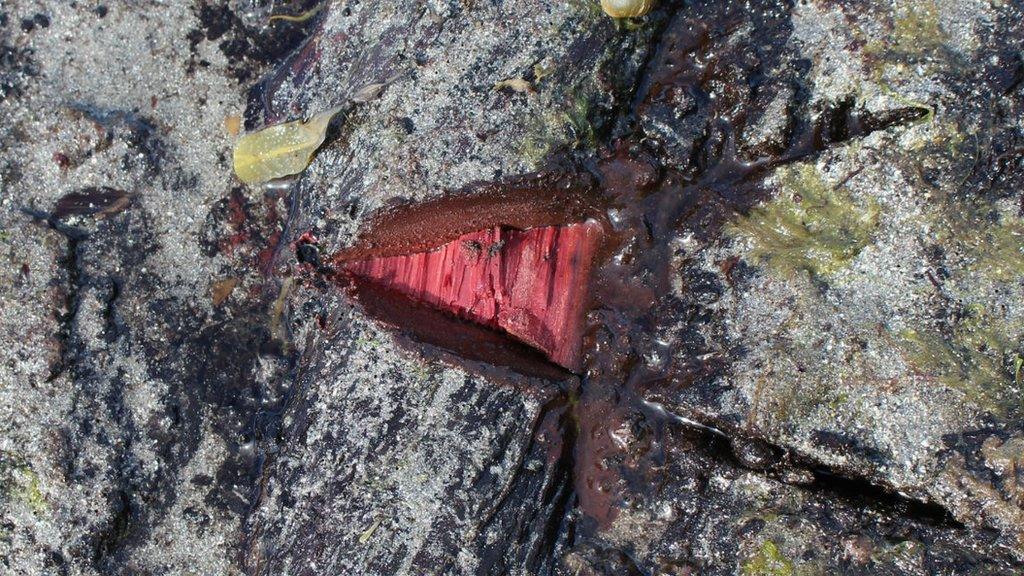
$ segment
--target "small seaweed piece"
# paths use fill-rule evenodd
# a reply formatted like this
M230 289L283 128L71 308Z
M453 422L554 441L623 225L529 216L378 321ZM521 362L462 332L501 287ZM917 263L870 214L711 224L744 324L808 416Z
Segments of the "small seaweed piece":
M223 123L225 131L231 136L237 136L240 131L241 125L241 117L236 114L225 116Z
M211 298L214 306L219 306L226 301L239 283L238 278L228 277L217 281L211 285Z
M360 534L358 540L360 544L366 544L372 537L374 533L379 527L383 521L383 517L378 517L369 527Z
M545 78L553 74L556 70L555 64L546 58L545 60L539 62L533 66L534 81L538 83Z
M535 92L533 85L527 80L520 78L511 78L495 83L493 90L498 91L504 89L510 89L515 92L524 93L531 93Z
M273 15L269 17L268 22L281 21L296 23L301 23L307 21L318 13L323 5L322 3L310 9L297 15L279 14Z
M340 106L315 115L308 120L300 120L274 125L241 137L234 150L233 161L235 173L245 184L256 184L302 172L310 163L314 154L324 141L329 124L336 114L340 111Z
M128 208L133 200L133 196L124 191L105 186L80 188L63 196L57 201L53 210L53 216L58 219L74 216L94 216L102 218L116 214Z
M749 561L742 566L742 574L746 576L792 576L794 572L793 562L784 556L776 543L770 540L766 540Z
M389 81L377 83L373 83L365 86L356 91L352 96L352 101L356 103L364 103L374 100L379 97L390 82L390 79Z

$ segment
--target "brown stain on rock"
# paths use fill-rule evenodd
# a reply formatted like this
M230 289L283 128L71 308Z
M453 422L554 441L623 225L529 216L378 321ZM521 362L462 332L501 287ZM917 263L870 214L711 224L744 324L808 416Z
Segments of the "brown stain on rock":
M214 306L219 306L225 302L230 296L238 284L239 280L237 278L229 277L214 282L211 286L211 298Z

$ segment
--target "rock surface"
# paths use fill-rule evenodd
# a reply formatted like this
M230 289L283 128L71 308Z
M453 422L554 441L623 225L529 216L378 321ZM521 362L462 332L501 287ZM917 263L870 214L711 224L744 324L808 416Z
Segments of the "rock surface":
M614 22L593 2L327 1L302 22L269 18L314 10L316 2L181 0L148 3L12 0L0 8L0 572L15 574L1017 574L1024 563L1024 508L1019 479L1024 451L1024 5L995 0L662 2L644 19ZM385 322L338 281L338 263L353 256L406 253L493 226L551 226L591 218L605 229L583 322L582 368L571 374L539 362L480 354L470 344L490 341L473 327L443 323L464 345L426 338L419 310ZM324 145L302 176L256 188L242 186L230 172L231 147L238 132L307 116L341 106Z

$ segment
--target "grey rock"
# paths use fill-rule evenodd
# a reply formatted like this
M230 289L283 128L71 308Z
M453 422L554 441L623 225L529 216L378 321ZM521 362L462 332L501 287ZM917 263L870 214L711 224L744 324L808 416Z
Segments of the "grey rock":
M1024 559L1020 385L1024 330L1021 3L960 1L662 2L642 20L615 22L596 3L328 1L304 23L268 19L282 7L260 0L81 3L15 0L0 9L0 567L11 574L989 574L1018 572ZM494 203L534 197L546 219L594 217L608 231L607 254L595 270L582 373L534 371L425 341L408 318L377 319L366 299L339 281L338 260L379 226L423 206L457 207L468 198L481 199L479 215L415 240L434 244L467 226L538 217L487 211ZM231 176L232 125L248 131L336 107L342 110L308 169L297 177L247 189ZM289 13L311 10L315 2L295 2Z

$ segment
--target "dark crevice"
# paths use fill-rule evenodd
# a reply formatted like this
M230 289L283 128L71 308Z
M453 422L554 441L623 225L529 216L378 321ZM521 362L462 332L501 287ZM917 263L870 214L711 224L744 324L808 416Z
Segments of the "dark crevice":
M116 492L112 500L111 507L114 511L114 515L107 528L100 533L95 541L91 560L94 569L101 574L110 572L107 568L130 533L133 516L131 501L128 493L121 489Z
M479 534L491 525L498 512L504 505L518 480L523 476L526 464L537 444L537 438L546 416L551 412L552 403L564 404L564 400L560 396L554 400L544 405L539 411L532 424L530 431L530 442L522 452L519 457L510 479L495 501L482 513L475 530Z
M80 292L84 286L80 256L80 248L87 236L86 232L80 229L63 223L49 213L29 208L21 208L22 212L37 221L43 223L66 238L67 248L59 263L66 271L68 279L63 305L64 311L56 311L55 315L59 323L56 336L60 351L57 363L52 367L46 381L52 382L69 371L74 364L76 354L71 345L71 339L73 323L78 311L81 298Z
M83 287L79 262L80 244L82 240L70 236L66 238L68 244L65 257L61 263L67 271L68 275L67 291L64 301L64 313L56 313L59 323L57 338L60 348L59 363L52 369L47 381L51 382L68 372L75 361L76 354L70 345L73 322L77 315L81 297L80 292Z
M707 446L721 446L719 450L710 451L714 458L724 460L735 466L782 480L790 469L808 470L814 476L814 481L808 484L801 484L799 488L813 492L824 493L860 508L869 507L898 512L900 516L940 528L958 530L967 528L949 510L940 504L903 495L891 488L874 482L850 470L839 470L825 466L816 459L795 453L790 449L770 443L765 438L747 436L739 433L733 424L690 412L684 417L660 407L661 416L705 436ZM735 444L755 442L771 451L765 466L752 466L745 458L737 456Z
M572 475L572 460L559 461L560 480L550 486L550 512L541 530L541 536L525 559L525 566L536 573L549 573L553 573L557 560L560 547L572 545L575 521L574 512L576 506ZM571 448L566 451L571 453Z
M453 352L469 362L464 366L475 372L485 368L478 363L502 368L506 368L527 376L558 382L562 382L572 378L572 374L559 366L551 363L541 352L498 331L469 321L460 319L426 305L419 303L404 295L357 277L338 278L342 285L350 286L357 301L361 303L367 314L418 342Z
M897 515L927 525L949 530L964 530L967 526L955 518L951 512L937 503L923 501L899 494L891 489L874 483L866 479L839 473L825 468L812 461L807 462L815 479L813 483L803 488L811 492L821 492L842 501L848 502L859 507L869 506L892 511Z
M571 405L568 401L565 393L560 393L541 408L531 430L531 440L525 449L521 460L498 500L484 515L474 531L480 546L482 560L479 574L504 574L516 567L523 567L532 574L547 575L557 573L557 551L567 543L567 535L572 533L574 501L572 478L573 456ZM494 547L479 539L488 530L496 530L507 535L506 545ZM526 499L534 505L524 509L520 503ZM535 468L534 464L543 461L542 466Z
M576 427L572 421L572 405L568 404L558 415L557 428L562 431L557 459L553 466L553 480L549 482L541 496L541 506L551 509L542 528L541 536L526 558L526 567L538 572L541 567L549 563L553 564L560 544L571 545L571 533L574 522L573 513L575 506L575 497L573 471L575 465L574 456Z
M105 329L104 335L108 342L112 342L117 338L124 333L124 326L117 314L116 308L116 304L121 295L122 289L122 282L119 278L108 278L109 288L105 294L103 314Z
M118 453L112 467L115 471L114 482L118 489L111 498L110 508L114 511L113 516L94 538L92 560L94 569L101 573L111 573L113 568L122 564L124 556L134 543L144 539L149 527L142 519L145 515L132 495L141 495L145 499L153 498L154 486L141 479L137 462L132 458L133 438L137 437L138 431L130 411L126 405L123 393L124 374L119 371L104 399L108 409L118 424L118 429L125 432L118 447Z

